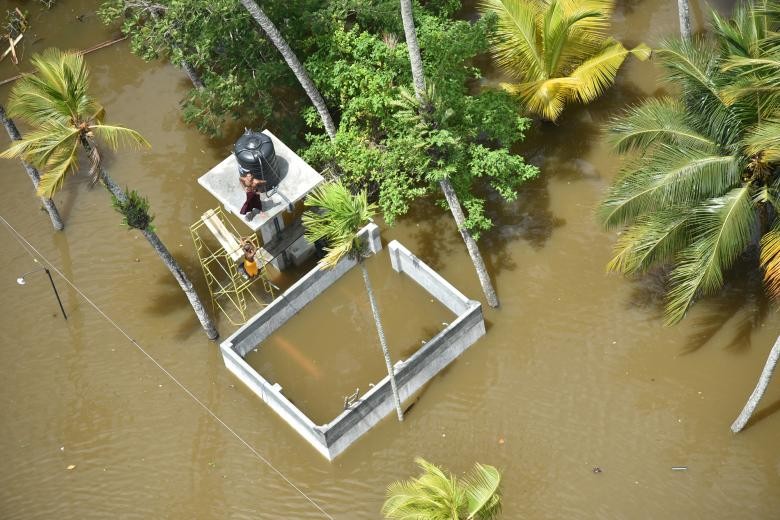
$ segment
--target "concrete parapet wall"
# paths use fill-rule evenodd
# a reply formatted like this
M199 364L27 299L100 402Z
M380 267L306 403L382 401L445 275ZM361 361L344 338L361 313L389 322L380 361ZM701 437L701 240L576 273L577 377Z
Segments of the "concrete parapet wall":
M464 313L476 302L467 298L459 291L436 272L397 241L393 240L388 246L392 268L398 272L404 272L457 316Z
M272 334L321 293L338 280L356 264L355 260L343 258L333 269L326 269L314 268L305 275L226 340L231 342L239 355L243 357L252 349ZM358 234L366 241L369 252L375 254L382 250L379 228L373 222L364 227Z
M243 357L355 265L355 260L343 259L333 270L314 269L220 345L227 367L322 454L330 461L391 412L394 408L389 377L385 377L351 406L327 425L317 426L285 397L279 385L272 385L244 361ZM401 400L407 399L482 336L485 332L481 303L466 297L396 240L388 245L393 269L407 275L458 316L413 355L394 366ZM372 224L360 231L368 241L370 252L375 253L382 249L378 228Z
M315 424L283 395L280 385L272 385L243 360L233 349L231 342L227 341L221 344L221 350L226 367L277 413L283 419L291 426L324 456L330 459L324 436L320 428Z

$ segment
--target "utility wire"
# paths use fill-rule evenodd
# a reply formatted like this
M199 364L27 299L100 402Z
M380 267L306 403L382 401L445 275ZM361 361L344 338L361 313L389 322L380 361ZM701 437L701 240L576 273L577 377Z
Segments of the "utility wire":
M7 226L21 246L31 257L36 263L38 260L31 250L60 277L69 285L92 307L115 328L145 356L155 365L183 391L215 420L220 424L257 457L283 479L290 486L308 501L328 519L335 520L326 511L303 491L227 424L165 368L136 341L86 295L1 215L0 219Z

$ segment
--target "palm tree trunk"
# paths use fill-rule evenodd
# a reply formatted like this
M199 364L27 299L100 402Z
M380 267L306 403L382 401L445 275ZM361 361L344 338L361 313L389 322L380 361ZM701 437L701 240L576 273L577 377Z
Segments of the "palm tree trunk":
M490 307L496 308L500 304L486 268L484 261L475 240L465 225L465 218L458 197L449 179L443 179L439 183L459 231L463 239L476 271L484 294ZM420 49L416 37L416 31L413 18L411 0L400 0L405 37L409 51L412 74L414 82L415 94L422 107L425 95L425 81Z
M188 299L200 323L210 340L218 339L219 334L213 322L204 307L192 283L156 233L148 229L143 229L141 232L157 253L176 280ZM109 192L122 202L127 201L127 196L124 190L118 186L103 168L99 167L98 171L100 179ZM87 153L91 158L93 145L84 137L82 144Z
M762 398L770 381L779 359L780 359L780 338L779 336L771 350L756 386L738 417L731 426L732 432L737 433L743 429L755 410L758 404Z
M405 37L409 53L415 93L418 101L422 104L424 101L424 95L426 88L421 53L416 35L411 0L401 0L401 11Z
M490 307L497 308L500 304L496 293L489 276L483 259L476 242L471 234L465 225L465 218L456 193L449 179L444 178L440 182L440 186L445 197L454 219L465 244L470 257L477 273L483 292Z
M332 118L322 97L303 66L291 48L273 23L265 14L254 0L240 0L242 4L270 39L282 55L288 65L293 72L317 110L323 122L325 129L331 140L335 139L336 133L336 128Z
M182 68L187 76L191 81L194 87L199 90L202 90L205 86L200 75L190 64L190 63L185 60L182 63Z
M403 413L396 383L393 367L388 348L386 339L381 321L377 304L365 263L361 259L360 264L364 281L368 295L375 324L390 380L393 397L399 421L403 421Z
M677 0L680 30L680 33L683 39L690 40L691 36L691 31L690 10L688 0Z
M57 208L52 199L47 197L40 197L43 206L49 216L55 230L60 231L64 229L64 225ZM0 118L9 136L12 141L19 141L23 138L14 123L6 114L3 106L0 104ZM37 191L40 181L40 175L35 167L23 160L21 162L31 181Z

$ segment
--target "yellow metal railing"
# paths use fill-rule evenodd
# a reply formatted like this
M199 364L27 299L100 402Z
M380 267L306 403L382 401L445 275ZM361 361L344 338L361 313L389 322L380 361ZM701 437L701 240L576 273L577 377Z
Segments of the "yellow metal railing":
M191 235L209 290L214 312L221 311L233 325L241 325L247 321L249 304L253 300L258 307L267 305L266 301L261 301L251 289L257 280L262 280L263 290L273 301L274 295L274 286L268 277L267 264L259 253L260 245L255 234L246 238L258 252L256 256L259 266L259 273L253 277L248 277L238 268L243 259L243 253L240 236L233 225L226 219L221 207L203 213L199 220L190 226ZM206 231L216 239L218 246L213 248L204 237ZM236 310L240 317L240 322L236 317Z

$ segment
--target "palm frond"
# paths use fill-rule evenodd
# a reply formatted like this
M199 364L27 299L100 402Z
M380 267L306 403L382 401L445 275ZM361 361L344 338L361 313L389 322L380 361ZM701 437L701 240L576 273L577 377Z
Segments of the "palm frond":
M50 167L52 157L60 147L72 148L71 141L78 141L78 129L63 124L55 119L42 125L38 128L26 134L23 140L17 142L7 150L0 154L2 158L20 157L39 168L45 168Z
M780 297L780 219L776 219L771 229L761 238L760 262L764 272L764 280L767 291L774 300Z
M495 13L498 17L495 33L491 38L492 44L492 52L497 65L500 69L514 78L528 81L543 79L545 70L544 61L536 43L539 39L538 28L538 20L541 15L539 4L522 0L481 0L478 4L478 10L483 13Z
M610 20L614 7L614 1L610 0L558 0L563 7L566 16L577 21L575 25L576 30L586 33L594 39L603 40L603 36L609 28ZM592 13L597 13L597 16L592 16Z
M711 16L711 27L726 55L748 57L757 55L759 42L764 36L763 26L759 21L759 17L751 16L747 7L742 4L737 4L734 9L730 20L722 17L714 10Z
M697 203L703 199L719 195L739 184L741 171L739 158L731 155L719 155L694 149L675 148L664 145L651 155L629 164L629 168L610 189L607 196L597 210L603 226L609 228L630 223L639 216L652 211L674 208Z
M466 509L466 498L464 493L457 484L455 479L445 474L440 468L418 457L416 461L423 472L419 477L391 484L387 491L387 499L383 505L382 512L386 518L394 520L446 520L459 519Z
M37 192L39 196L50 198L60 189L64 183L66 176L69 172L77 172L79 168L78 153L80 147L78 139L73 139L69 144L65 144L56 148L50 158L40 180Z
M744 141L747 153L751 155L761 154L763 162L771 162L780 163L780 118L776 119L770 119L757 126L750 129L747 133Z
M541 18L542 22L541 28L543 61L545 67L546 77L555 77L563 75L563 68L576 58L580 60L585 59L591 50L583 45L570 45L577 34L583 42L595 40L595 35L608 26L609 19L597 10L585 8L582 4L567 6L567 2L551 0ZM574 56L570 55L571 50L576 50Z
M514 84L501 83L501 87L507 91L518 96L529 111L551 121L555 121L561 114L572 90L576 83L574 79L566 77L531 82Z
M56 120L67 123L71 118L67 105L61 98L56 90L34 75L29 74L24 76L16 82L9 95L8 104L8 112L10 116L20 119L31 125L36 126L49 121Z
M607 266L607 270L629 275L645 273L654 266L673 260L677 252L683 249L689 244L691 238L688 221L688 213L685 209L681 208L677 210L664 210L641 216L630 226L620 234L614 249L614 255Z
M645 151L653 145L665 144L671 146L677 146L706 149L711 149L716 145L712 140L700 134L689 122L683 102L670 98L647 100L640 105L629 109L619 116L611 120L609 126L610 139L617 152L624 154L632 150Z
M751 185L745 185L694 209L690 218L694 241L680 254L680 264L671 272L670 284L665 311L665 322L669 325L679 322L684 316L696 298L713 293L722 287L725 273L750 244L755 232L757 217L751 194Z
M501 508L501 498L500 489L501 475L498 469L492 466L476 463L471 472L463 479L462 484L465 490L468 506L468 519L493 520L499 516Z
M574 86L574 91L581 102L586 103L594 100L613 84L618 70L628 55L632 54L644 62L650 55L650 48L642 44L629 51L619 42L611 41L599 53L585 61L571 73L570 77L577 81Z
M88 117L100 114L102 109L99 104L88 95L87 90L89 85L87 69L80 54L60 51L56 49L49 49L38 55L34 55L31 61L36 73L27 75L15 84L9 97L9 115L23 119L34 126L55 119L65 124L78 124Z
M357 234L360 229L371 220L377 209L375 204L368 202L365 190L354 196L342 182L338 181L321 185L305 199L305 206L313 209L304 213L302 220L306 230L306 237L312 243L323 239L327 241L326 256L319 263L324 268L332 268L346 255L362 256L362 246Z
M663 41L655 53L660 62L664 65L666 72L666 77L670 83L677 83L690 92L702 93L707 96L719 99L719 88L713 80L713 72L717 72L717 66L714 58L717 54L710 43L700 37L695 37L691 39L671 39Z
M137 131L121 126L101 124L96 124L89 127L94 136L105 143L113 150L117 150L121 146L133 149L139 149L143 147L151 147L150 143Z

